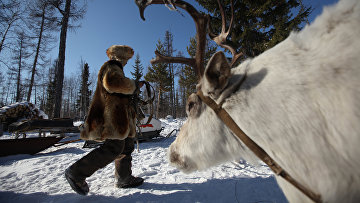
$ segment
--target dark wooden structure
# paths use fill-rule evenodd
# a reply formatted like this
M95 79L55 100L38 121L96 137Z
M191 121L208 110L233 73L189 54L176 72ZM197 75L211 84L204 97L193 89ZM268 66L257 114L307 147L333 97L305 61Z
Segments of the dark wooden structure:
M17 134L16 135L16 139L17 138L22 134L25 139L27 131L28 132L37 132L39 133L39 137L45 137L45 132L49 132L52 134L57 134L61 135L65 133L78 133L80 132L78 127L74 126L73 125L73 120L71 119L39 119L37 120L26 120L18 122L11 123L8 127L8 132Z
M52 146L59 141L64 138L60 136L52 136L50 137L42 137L30 138L10 139L0 140L0 157L5 156L20 154L31 154L31 155L35 154Z
M8 127L8 132L15 133L15 139L4 139L0 140L0 156L4 156L20 154L35 154L52 146L55 146L59 141L65 137L64 133L79 133L79 128L73 125L73 119L55 119L51 120L45 119L38 119L36 120L26 120L18 122L11 123ZM26 138L26 133L30 132L36 132L40 136L36 137ZM51 136L46 136L46 132L50 132Z

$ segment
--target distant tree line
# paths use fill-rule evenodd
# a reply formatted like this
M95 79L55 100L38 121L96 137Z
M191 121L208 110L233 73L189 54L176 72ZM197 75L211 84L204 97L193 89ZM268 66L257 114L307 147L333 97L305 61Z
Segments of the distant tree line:
M234 2L234 20L232 30L228 40L237 52L243 52L242 60L256 56L277 44L287 38L291 31L298 31L308 22L307 17L312 12L312 7L306 7L301 0L284 0L280 1L264 0L251 1L239 0ZM148 67L148 71L145 77L146 80L152 82L155 86L157 96L155 104L157 117L163 117L167 115L172 115L173 117L186 116L185 111L186 99L190 94L195 92L198 79L193 68L189 66L159 63ZM196 0L212 17L211 23L214 33L221 32L221 15L217 1ZM166 30L165 36L163 41L159 40L156 46L157 51L166 56L174 56L175 50L172 44L173 34ZM217 50L217 45L207 39L204 61L206 65L209 59ZM231 13L231 0L225 0L220 3L222 3L225 11L225 17L230 23ZM194 58L196 50L196 42L195 38L191 38L187 50L187 55ZM183 53L179 52L175 56L183 56Z
M0 65L1 69L0 78L0 106L26 100L37 105L43 110L52 110L46 112L53 117L69 116L69 103L74 97L81 97L76 93L70 92L80 88L80 84L72 84L79 81L79 78L64 78L65 51L66 39L66 33L69 28L75 28L79 25L75 23L82 18L86 10L86 2L78 0L32 0L28 1L14 0L0 0ZM55 46L59 43L59 55L56 60L49 58L48 54ZM56 40L56 35L60 30L59 42ZM55 105L48 103L50 101L54 102Z
M164 63L158 63L147 67L147 72L144 76L144 80L151 82L155 90L154 113L156 117L161 118L170 115L175 118L178 117L186 117L185 107L187 98L191 93L195 92L195 88L197 81L196 73L193 71L192 67L180 64ZM176 51L173 46L173 40L174 36L170 31L166 31L163 41L159 39L156 45L156 50L166 56L176 56L183 57L184 53ZM215 52L216 52L217 48L216 44L209 40L208 40L205 59L206 63ZM187 54L191 57L195 56L196 39L191 38L187 47Z
M80 62L77 75L64 76L65 55L67 30L78 26L78 22L83 18L87 6L79 0L32 0L28 1L14 0L0 0L0 68L7 71L0 71L0 106L6 105L16 102L26 100L35 104L48 114L50 118L59 117L68 117L78 119L85 119L96 83L96 75L89 72L89 66L84 59ZM268 0L249 1L239 0L234 2L235 13L232 33L229 40L238 52L243 52L243 59L256 56L285 39L292 30L299 30L303 25L311 11L311 7L304 6L301 0L274 1ZM138 52L135 57L135 64L131 73L133 79L150 81L155 90L154 114L159 118L169 115L176 117L186 117L185 108L187 97L196 90L197 77L192 67L178 64L162 64L146 65L145 71ZM165 56L178 56L195 57L196 38L189 39L186 53L177 51L173 42L175 35L169 31L165 31L164 37L158 40L155 49ZM216 1L195 0L212 16L211 24L215 33L221 31L221 16ZM209 39L206 47L205 64L218 49L217 45ZM230 0L222 1L228 22L231 14ZM47 53L58 46L59 53L57 59L50 59ZM148 97L144 90L141 97ZM60 40L55 40L57 32ZM145 109L145 113L150 113L149 109Z

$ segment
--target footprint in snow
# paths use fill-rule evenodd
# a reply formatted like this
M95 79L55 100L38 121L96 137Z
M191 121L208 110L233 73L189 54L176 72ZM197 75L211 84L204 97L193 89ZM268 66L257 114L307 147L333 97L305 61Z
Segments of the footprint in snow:
M149 165L149 167L153 167L160 166L162 164L159 162L155 162L157 163L153 163Z
M177 169L173 169L169 171L166 172L169 174L174 174L179 172L179 170Z
M159 173L156 171L146 171L144 172L140 174L139 173L139 177L151 176L156 175Z

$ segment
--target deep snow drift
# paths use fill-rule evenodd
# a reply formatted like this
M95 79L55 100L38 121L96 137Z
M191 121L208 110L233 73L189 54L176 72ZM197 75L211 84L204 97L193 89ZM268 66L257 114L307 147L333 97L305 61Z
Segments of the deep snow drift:
M268 203L274 202L279 203L287 201L277 184L270 169L266 165L252 166L244 161L229 163L212 168L208 170L189 174L184 174L168 164L166 155L169 145L174 141L175 136L165 139L156 139L151 142L139 143L140 152L134 151L133 156L133 175L145 178L145 183L138 188L128 189L119 189L114 186L114 164L110 164L106 167L99 170L87 179L90 189L88 196L81 196L72 191L64 177L64 172L66 168L93 149L82 149L84 142L72 143L58 147L52 147L35 155L19 155L4 157L0 157L0 202L20 203L26 202L112 202L238 202L253 203L257 202ZM167 120L161 119L164 129L160 135L165 136L175 129L179 129L183 123L182 119ZM11 135L5 134L1 139L7 138ZM72 139L77 139L79 135L75 135Z

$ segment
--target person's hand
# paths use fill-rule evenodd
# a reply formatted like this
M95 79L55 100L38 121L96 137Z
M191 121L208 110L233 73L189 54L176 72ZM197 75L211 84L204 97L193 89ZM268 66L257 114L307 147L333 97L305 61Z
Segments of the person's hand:
M136 88L134 92L135 94L139 94L140 93L140 89L142 88L145 83L145 81L137 81L136 84Z
M140 88L146 83L143 81L139 81L138 86Z

